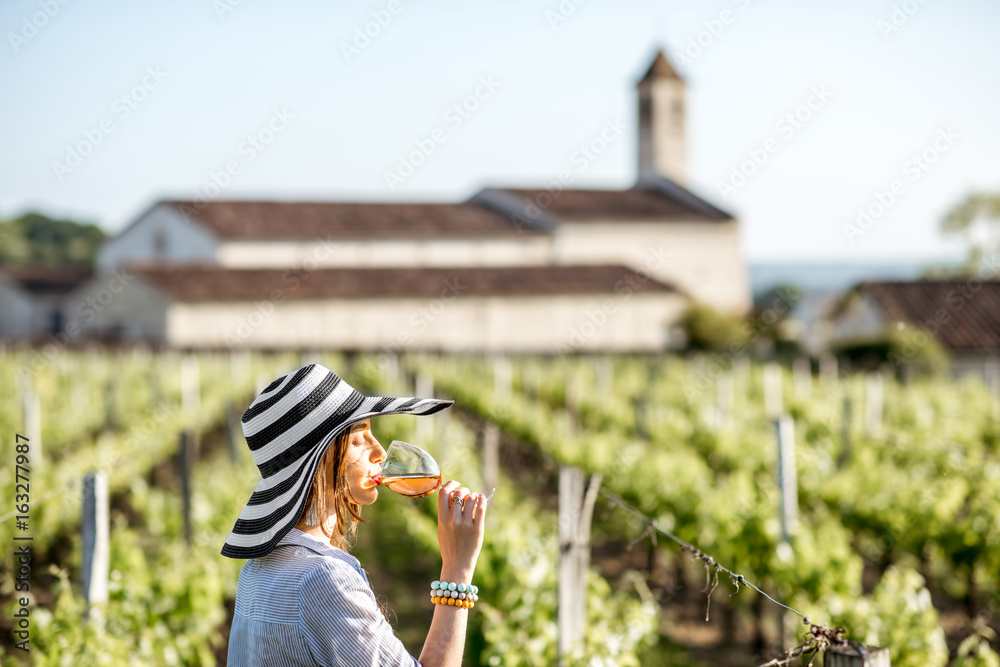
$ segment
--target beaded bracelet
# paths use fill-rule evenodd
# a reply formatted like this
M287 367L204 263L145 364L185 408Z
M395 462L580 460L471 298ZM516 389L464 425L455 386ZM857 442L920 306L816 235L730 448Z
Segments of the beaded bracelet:
M478 587L471 584L435 581L431 582L431 600L433 604L443 604L470 609L474 607L474 603L478 600Z

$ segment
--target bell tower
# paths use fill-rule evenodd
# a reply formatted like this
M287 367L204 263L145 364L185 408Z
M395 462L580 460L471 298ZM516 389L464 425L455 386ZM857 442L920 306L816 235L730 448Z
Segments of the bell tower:
M638 101L638 180L660 177L666 177L682 185L686 182L687 171L686 164L685 83L672 66L663 51L659 50L646 73L636 85Z

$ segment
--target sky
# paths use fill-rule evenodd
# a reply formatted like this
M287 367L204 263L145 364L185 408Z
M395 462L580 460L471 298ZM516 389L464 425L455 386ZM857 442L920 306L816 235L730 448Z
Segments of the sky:
M655 1L639 0L506 0L502 3L393 0L337 3L294 0L179 0L144 3L103 0L9 0L0 5L0 88L5 92L0 127L0 218L31 210L98 223L112 235L161 198L377 201L463 201L483 187L547 186L609 123L624 129L574 177L571 187L630 188L637 174L636 83L661 47L687 82L688 187L741 220L741 243L750 261L950 260L962 254L961 242L939 234L941 217L971 191L1000 191L1000 3L990 0L846 0L832 4L785 0Z

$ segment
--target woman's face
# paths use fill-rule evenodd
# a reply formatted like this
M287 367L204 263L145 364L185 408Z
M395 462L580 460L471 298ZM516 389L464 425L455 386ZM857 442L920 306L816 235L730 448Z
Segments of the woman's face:
M372 504L378 498L378 489L371 477L380 471L380 465L385 457L385 451L371 432L370 419L366 419L352 425L345 458L345 473L351 500L360 505Z

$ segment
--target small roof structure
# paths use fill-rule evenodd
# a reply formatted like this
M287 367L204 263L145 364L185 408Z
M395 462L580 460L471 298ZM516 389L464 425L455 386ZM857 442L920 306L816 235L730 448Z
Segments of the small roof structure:
M868 296L880 307L887 320L918 326L922 323L937 322L935 337L946 349L958 353L1000 352L1000 281L957 280L864 282L855 288L854 293Z

